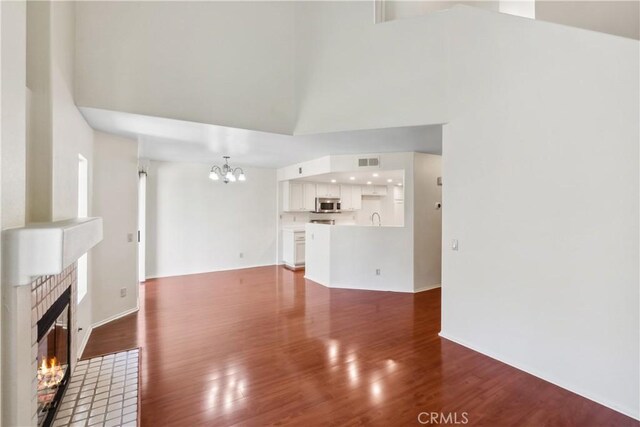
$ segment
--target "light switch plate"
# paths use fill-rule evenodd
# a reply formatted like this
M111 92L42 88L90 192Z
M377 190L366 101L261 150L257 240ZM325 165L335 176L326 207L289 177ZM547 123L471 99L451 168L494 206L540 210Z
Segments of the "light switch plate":
M452 242L452 250L454 251L458 251L459 246L458 241L457 239L453 239Z

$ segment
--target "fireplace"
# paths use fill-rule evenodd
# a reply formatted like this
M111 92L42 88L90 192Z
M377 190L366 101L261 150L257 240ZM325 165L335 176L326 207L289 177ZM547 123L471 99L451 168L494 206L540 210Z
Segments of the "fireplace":
M71 287L68 287L48 309L37 323L37 425L47 427L52 423L57 407L62 397L70 375L71 345Z

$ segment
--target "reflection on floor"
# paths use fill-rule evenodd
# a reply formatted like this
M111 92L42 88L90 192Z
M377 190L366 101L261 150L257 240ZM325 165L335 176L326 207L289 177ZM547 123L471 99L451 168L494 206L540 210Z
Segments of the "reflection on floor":
M440 323L440 289L413 294L329 289L304 279L303 272L292 272L276 266L149 280L143 286L141 312L94 330L83 357L142 346L141 425L262 425L274 423L311 426L328 424L417 425L420 412L468 419L468 425L517 426L561 425L565 426L638 425L636 421L551 384L439 337Z

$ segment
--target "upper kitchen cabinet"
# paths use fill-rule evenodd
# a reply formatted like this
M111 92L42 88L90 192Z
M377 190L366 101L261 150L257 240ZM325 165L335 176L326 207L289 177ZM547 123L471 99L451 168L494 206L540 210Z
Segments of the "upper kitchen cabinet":
M303 211L310 212L315 210L316 184L307 182L285 181L283 183L283 211L288 212L296 212Z
M402 187L397 186L393 188L393 191L394 201L399 202L404 201L404 188Z
M353 185L352 187L351 185L352 199L352 204L353 210L361 210L362 208L362 187L358 185Z
M362 187L362 195L365 196L386 196L387 194L387 188L386 186L376 185L367 185Z
M316 186L316 197L322 197L339 198L341 197L340 190L340 186L336 184L329 184L317 183Z
M316 208L315 201L317 190L315 183L304 182L303 185L303 207L305 211L314 211Z
M354 185L340 185L341 203L341 211L349 211L360 210L362 207L362 190L360 186Z
M289 211L287 212L298 211L304 211L304 187L302 182L283 181L283 211Z

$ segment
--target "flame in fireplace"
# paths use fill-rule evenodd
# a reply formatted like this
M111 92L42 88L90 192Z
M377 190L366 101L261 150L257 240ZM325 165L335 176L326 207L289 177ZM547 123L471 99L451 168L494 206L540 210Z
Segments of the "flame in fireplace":
M38 383L38 390L49 389L57 387L64 377L64 369L60 365L55 357L50 358L42 357L42 361L37 373Z

